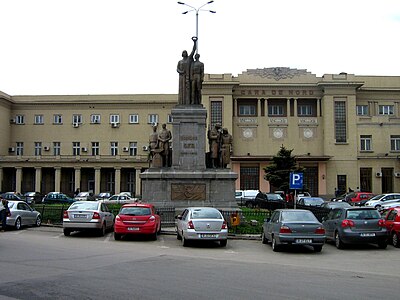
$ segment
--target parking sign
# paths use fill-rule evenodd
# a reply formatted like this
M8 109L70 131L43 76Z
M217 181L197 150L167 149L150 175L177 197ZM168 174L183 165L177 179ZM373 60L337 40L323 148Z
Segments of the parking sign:
M290 172L290 179L289 188L292 189L299 190L303 189L303 173L296 173L292 172L291 174Z

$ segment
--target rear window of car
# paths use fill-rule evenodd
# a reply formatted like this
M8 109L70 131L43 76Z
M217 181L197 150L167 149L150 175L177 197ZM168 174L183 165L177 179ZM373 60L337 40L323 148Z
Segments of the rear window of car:
M314 216L312 212L306 211L292 211L288 212L282 212L282 221L317 221L316 217Z
M151 209L146 207L124 207L120 209L120 214L126 215L141 216L150 215L151 213Z
M97 210L98 208L98 203L94 202L84 202L86 203L80 202L82 203L75 203L70 206L69 210Z
M268 199L271 200L283 200L283 198L278 194L267 194Z
M357 220L357 219L361 220L370 219L380 219L381 217L380 213L376 210L348 210L346 214L346 218L349 219Z
M320 198L304 198L304 203L307 204L314 204L318 205L324 203L324 200Z
M208 209L197 209L192 212L192 219L222 219L222 217L219 211L212 209L214 210Z

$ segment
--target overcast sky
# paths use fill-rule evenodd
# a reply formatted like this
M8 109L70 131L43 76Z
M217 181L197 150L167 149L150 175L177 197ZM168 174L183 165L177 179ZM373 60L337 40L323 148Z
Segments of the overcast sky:
M191 50L193 44L191 38L196 32L196 13L181 14L189 8L169 0L0 0L0 90L10 95L59 94L176 94L178 87L177 63L181 58L182 49ZM206 73L231 73L235 76L249 69L275 67L287 67L307 70L317 75L345 72L358 75L400 75L400 0L216 0L211 4L205 5L203 9L215 10L216 14L200 10L198 20L200 60L204 63ZM188 0L184 2L196 8L208 1Z

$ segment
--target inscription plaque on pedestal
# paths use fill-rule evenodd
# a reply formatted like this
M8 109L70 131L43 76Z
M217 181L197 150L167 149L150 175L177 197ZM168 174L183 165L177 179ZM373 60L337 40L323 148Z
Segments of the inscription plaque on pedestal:
M205 201L206 199L206 184L171 184L171 200L173 201L186 200L200 200Z

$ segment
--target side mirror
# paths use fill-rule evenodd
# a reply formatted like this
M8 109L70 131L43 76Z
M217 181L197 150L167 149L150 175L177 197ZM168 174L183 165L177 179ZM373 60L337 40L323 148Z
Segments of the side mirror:
M175 219L177 219L182 220L182 216L181 215L177 215L176 217L175 215Z
M264 222L268 222L266 223L270 222L271 219L270 218L266 218L265 220L264 218Z

